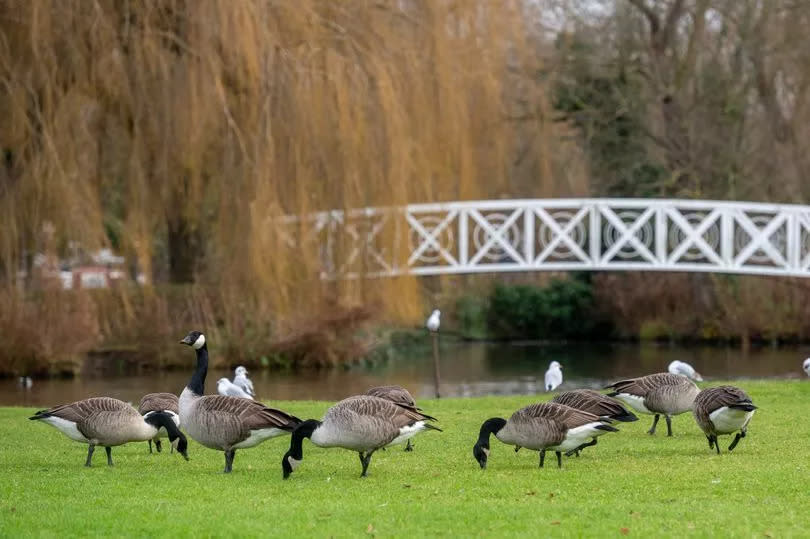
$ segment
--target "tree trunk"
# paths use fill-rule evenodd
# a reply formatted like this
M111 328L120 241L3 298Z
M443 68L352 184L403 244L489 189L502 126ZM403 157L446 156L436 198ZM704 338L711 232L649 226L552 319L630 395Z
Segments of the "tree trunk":
M177 216L173 216L168 219L168 246L169 268L169 280L173 283L194 283L195 264L199 255L199 244L196 231L192 225L187 219Z

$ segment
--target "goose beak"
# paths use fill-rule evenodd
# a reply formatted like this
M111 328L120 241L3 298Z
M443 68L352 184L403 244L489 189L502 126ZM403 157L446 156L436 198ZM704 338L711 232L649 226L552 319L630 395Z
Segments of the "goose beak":
M185 337L180 341L178 342L181 344L191 345L192 343L189 336L188 335Z

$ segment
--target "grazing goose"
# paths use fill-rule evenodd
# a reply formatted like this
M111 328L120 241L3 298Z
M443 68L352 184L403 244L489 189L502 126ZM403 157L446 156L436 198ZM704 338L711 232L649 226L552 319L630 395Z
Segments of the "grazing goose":
M143 416L128 403L109 397L95 397L37 412L30 420L39 420L51 425L73 440L89 444L88 453L85 466L91 466L91 460L96 445L105 446L108 465L112 467L111 447L135 441L146 441L154 438L160 429L165 429L172 445L187 460L187 440L168 413L160 411L152 411Z
M413 397L406 388L396 385L389 385L370 388L365 394L382 398L415 410L422 411L416 405ZM413 447L410 439L408 439L405 451L412 451Z
M668 372L672 374L682 375L694 381L703 381L702 376L688 363L677 360L670 362L668 368Z
M810 376L810 358L808 358L804 360L803 365L803 369L808 376Z
M502 418L491 418L485 421L480 428L479 437L473 448L473 454L482 469L485 469L490 451L489 439L491 433L503 443L538 451L540 452L539 466L543 468L546 450L554 450L557 457L558 467L562 467L562 452L569 456L582 446L588 438L594 438L608 432L618 432L607 419L557 403L541 403L527 406L514 412L508 421Z
M556 361L552 361L550 364L548 369L545 374L544 387L546 391L552 391L562 384L563 381L562 368L560 363Z
M181 394L179 400L179 410L181 425L194 440L209 448L224 451L225 455L225 473L231 473L236 449L250 448L270 438L290 433L300 423L299 419L280 410L269 408L256 401L228 396L214 395L204 396L204 385L208 367L208 351L205 337L200 331L192 331L179 342L195 348L197 362L196 367L188 384Z
M143 396L139 404L138 412L143 416L150 412L164 412L170 415L174 423L179 427L179 418L178 397L171 393L151 393ZM150 455L152 452L152 442L154 441L157 452L161 452L161 443L160 439L169 436L164 427L160 428L154 438L148 440Z
M233 384L239 387L245 391L251 398L255 398L255 392L253 384L251 380L247 376L248 372L244 366L238 366L235 370L235 376L233 382Z
M310 419L303 422L293 431L290 448L282 459L283 476L286 480L302 461L303 457L302 447L304 438L310 438L311 442L321 448L340 447L358 452L362 468L361 477L365 477L373 453L378 449L400 443L422 431L429 429L442 431L428 422L436 419L419 412L415 408L370 395L348 397L329 408L321 421Z
M668 436L672 436L671 423L671 416L680 414L692 409L695 398L699 391L698 387L690 380L684 376L667 373L658 373L638 378L619 381L607 387L614 389L607 396L616 398L638 412L648 414L655 414L654 421L648 432L650 435L654 434L661 414L665 416L667 427Z
M588 389L578 389L561 393L554 397L550 402L566 405L581 411L587 412L611 421L628 422L637 421L638 417L625 409L620 403L596 391ZM593 438L591 442L584 444L574 451L577 456L583 448L597 444L597 439Z
M441 313L439 309L434 309L426 322L426 326L429 331L434 332L438 332L440 325L440 317Z
M217 391L220 395L253 400L252 396L240 387L223 377L217 381Z
M693 414L698 425L702 429L708 440L710 449L714 446L720 455L719 445L717 436L721 434L730 434L739 430L727 450L732 451L736 446L741 438L746 436L747 427L757 407L753 404L751 398L742 390L733 386L719 386L701 391L695 399Z

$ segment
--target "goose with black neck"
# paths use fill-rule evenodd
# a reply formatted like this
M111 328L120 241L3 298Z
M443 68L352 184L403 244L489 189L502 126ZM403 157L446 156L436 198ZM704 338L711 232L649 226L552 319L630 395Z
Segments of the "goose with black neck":
M291 433L301 421L296 417L278 409L270 408L257 401L221 395L204 395L204 386L208 368L208 349L205 335L199 331L192 331L179 342L194 348L196 355L196 367L188 384L179 397L180 423L191 438L208 448L223 451L225 455L225 473L231 473L236 450L251 448L271 438Z

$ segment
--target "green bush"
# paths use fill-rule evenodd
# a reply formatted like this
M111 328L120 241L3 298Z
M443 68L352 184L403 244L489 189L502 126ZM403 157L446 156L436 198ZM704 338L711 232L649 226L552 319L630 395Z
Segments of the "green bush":
M491 294L488 313L489 327L497 338L549 339L580 338L606 333L605 324L600 321L594 309L594 300L590 282L585 279L575 278L566 280L555 279L546 287L538 287L526 285L497 285Z
M456 315L458 322L460 335L464 338L469 339L485 339L490 337L488 322L488 310L489 308L487 299L477 296L465 295L458 299L456 305Z

